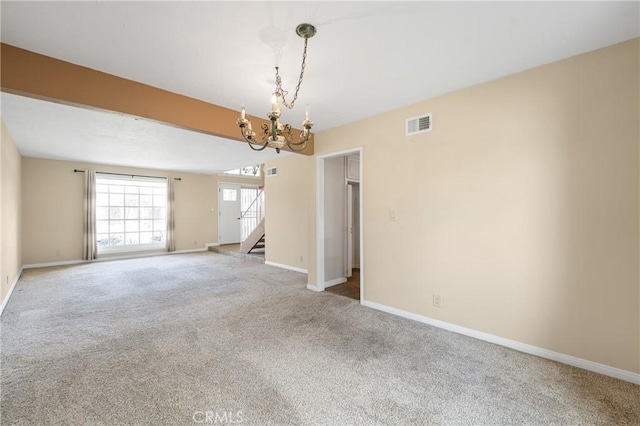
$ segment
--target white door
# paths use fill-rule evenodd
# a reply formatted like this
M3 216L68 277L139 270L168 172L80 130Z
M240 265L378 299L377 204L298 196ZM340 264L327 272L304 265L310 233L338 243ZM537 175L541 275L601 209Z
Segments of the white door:
M241 239L241 231L240 224L241 208L240 185L234 184L219 183L218 206L219 213L218 222L218 231L219 235L218 242L221 244L229 244L240 243Z
M347 203L346 201L347 209L347 251L346 249L347 257L347 267L346 276L351 278L353 267L353 256L354 252L353 247L353 241L354 235L353 231L354 221L353 198L353 185L349 184L347 187Z

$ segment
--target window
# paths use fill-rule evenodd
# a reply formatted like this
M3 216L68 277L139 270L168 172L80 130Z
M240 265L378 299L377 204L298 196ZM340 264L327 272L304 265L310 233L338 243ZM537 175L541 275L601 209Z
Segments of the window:
M237 201L237 190L233 189L223 189L223 201L230 201L234 202Z
M165 179L155 179L136 177L129 178L125 177L96 174L96 229L98 252L103 253L126 251L157 249L165 248L166 229L167 183Z
M246 177L252 177L259 178L261 175L261 170L259 165L254 165L256 166L251 166L238 169L236 169L224 172L224 174L238 175Z

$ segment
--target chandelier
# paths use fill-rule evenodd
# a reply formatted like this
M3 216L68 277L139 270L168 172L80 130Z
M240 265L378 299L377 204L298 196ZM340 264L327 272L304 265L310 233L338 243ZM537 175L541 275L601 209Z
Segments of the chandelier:
M244 105L241 110L241 116L236 122L244 139L249 145L251 149L258 151L264 150L268 146L274 148L278 154L285 145L293 151L300 151L304 150L310 137L310 130L314 124L309 119L309 109L307 105L301 133L298 140L294 141L291 125L280 123L281 114L280 105L284 105L288 110L293 108L299 92L303 79L306 63L308 39L316 35L316 29L312 24L304 23L297 26L295 34L304 39L304 48L301 69L298 82L292 99L290 103L285 99L288 92L282 88L282 80L279 73L279 67L275 66L275 89L272 95L272 109L267 115L271 124L261 124L262 133L259 138L253 130L250 120L246 117Z

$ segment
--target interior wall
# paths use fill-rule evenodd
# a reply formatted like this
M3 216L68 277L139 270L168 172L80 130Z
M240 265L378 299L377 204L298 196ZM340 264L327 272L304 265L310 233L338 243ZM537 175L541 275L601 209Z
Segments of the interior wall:
M1 124L0 151L0 185L1 189L0 202L0 297L3 304L12 284L17 278L22 266L21 246L21 155L17 149L12 137L4 123L0 120Z
M309 182L313 180L313 168L314 158L295 154L281 157L265 164L265 168L276 167L278 175L265 178L265 232L266 238L265 261L285 265L304 270L308 268L308 234L310 227L309 221L315 218L313 199L314 195L309 189Z
M345 156L324 159L324 275L325 283L334 283L338 280L345 278L346 266L346 193Z
M262 179L241 178L237 177L196 174L105 165L31 158L24 157L22 161L23 230L22 235L23 244L22 253L24 264L35 264L66 261L74 261L82 259L83 206L83 173L73 173L74 169L156 176L180 177L181 181L175 181L175 210L176 230L175 235L177 251L201 249L208 243L216 243L218 234L217 213L217 194L218 182L231 182L261 184Z
M640 222L639 123L639 39L622 43L476 86L316 134L316 155L320 155L361 146L363 163L364 241L365 300L636 373L640 372L639 249ZM404 133L405 118L433 112L433 132L407 137ZM315 280L315 220L309 220L309 284ZM307 185L300 185L301 190L315 192L315 163L313 169ZM299 167L295 155L280 170ZM443 308L433 307L433 294L441 295ZM389 210L397 210L397 221L389 221ZM306 235L303 229L290 229L293 234ZM292 192L289 197L308 196Z

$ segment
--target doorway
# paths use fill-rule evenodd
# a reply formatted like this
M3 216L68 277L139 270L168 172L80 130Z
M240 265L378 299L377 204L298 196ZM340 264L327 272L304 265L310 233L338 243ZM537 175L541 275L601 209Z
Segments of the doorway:
M261 187L246 187L242 186L240 190L240 196L241 200L240 205L240 218L241 240L244 241L256 227L262 218L264 211L263 197L260 197Z
M308 288L316 291L347 292L354 298L364 301L364 290L363 209L363 167L362 148L356 148L317 157L317 176L316 183L317 199L316 224L316 285L309 284Z
M218 241L220 245L233 244L238 244L242 242L256 226L259 219L259 209L263 207L255 201L259 193L259 187L228 183L218 183Z

